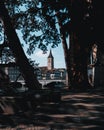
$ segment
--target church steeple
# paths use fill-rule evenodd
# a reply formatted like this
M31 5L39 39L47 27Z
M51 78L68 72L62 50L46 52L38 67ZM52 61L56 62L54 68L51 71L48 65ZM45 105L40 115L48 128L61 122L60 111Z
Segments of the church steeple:
M50 52L48 58L53 58L52 52L50 48Z
M54 69L54 58L52 54L52 53L51 49L48 57L48 67L47 65L48 69L49 70L50 70Z

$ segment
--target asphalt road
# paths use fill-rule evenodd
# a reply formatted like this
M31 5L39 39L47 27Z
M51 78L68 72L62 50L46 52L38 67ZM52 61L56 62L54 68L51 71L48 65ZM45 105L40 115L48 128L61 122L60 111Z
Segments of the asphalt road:
M9 107L10 114L2 114L0 118L0 130L25 130L104 130L104 88L96 88L92 89L86 90L82 92L78 90L72 90L74 91L66 90L62 91L61 94L61 101L54 103L55 102L45 103L40 104L42 105L37 105L36 107L25 113L17 114L13 114L14 111L10 108Z

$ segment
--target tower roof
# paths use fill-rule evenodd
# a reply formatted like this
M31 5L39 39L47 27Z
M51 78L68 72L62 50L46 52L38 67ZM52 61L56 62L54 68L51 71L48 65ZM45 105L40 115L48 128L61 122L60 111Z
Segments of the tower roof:
M53 57L51 49L48 57L49 58L53 58Z

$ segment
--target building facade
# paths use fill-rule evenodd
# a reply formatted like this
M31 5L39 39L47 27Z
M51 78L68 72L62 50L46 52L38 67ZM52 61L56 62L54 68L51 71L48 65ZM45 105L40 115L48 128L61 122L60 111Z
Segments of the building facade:
M52 54L52 53L51 49L49 55L47 58L47 66L43 67L40 67L34 68L34 72L37 76L37 78L39 81L46 80L44 81L48 80L50 81L57 80L66 80L66 69L64 68L57 68L59 69L54 68L54 58ZM25 83L24 79L20 71L19 72L19 67L14 63L10 63L6 64L0 64L0 69L1 69L8 75L11 82L15 82L15 81L19 82L23 84Z
M49 55L47 58L47 66L43 67L38 67L37 70L37 76L38 80L66 80L66 69L64 68L57 68L59 69L54 68L54 59L51 49Z

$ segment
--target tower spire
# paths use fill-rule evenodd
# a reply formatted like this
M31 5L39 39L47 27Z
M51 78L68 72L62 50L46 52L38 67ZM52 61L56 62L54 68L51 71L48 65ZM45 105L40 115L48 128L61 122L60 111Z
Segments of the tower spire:
M51 49L50 48L50 52L48 58L48 67L47 65L48 69L49 70L55 69L54 68L54 57L53 57Z
M50 48L50 52L48 58L53 58L52 52Z

